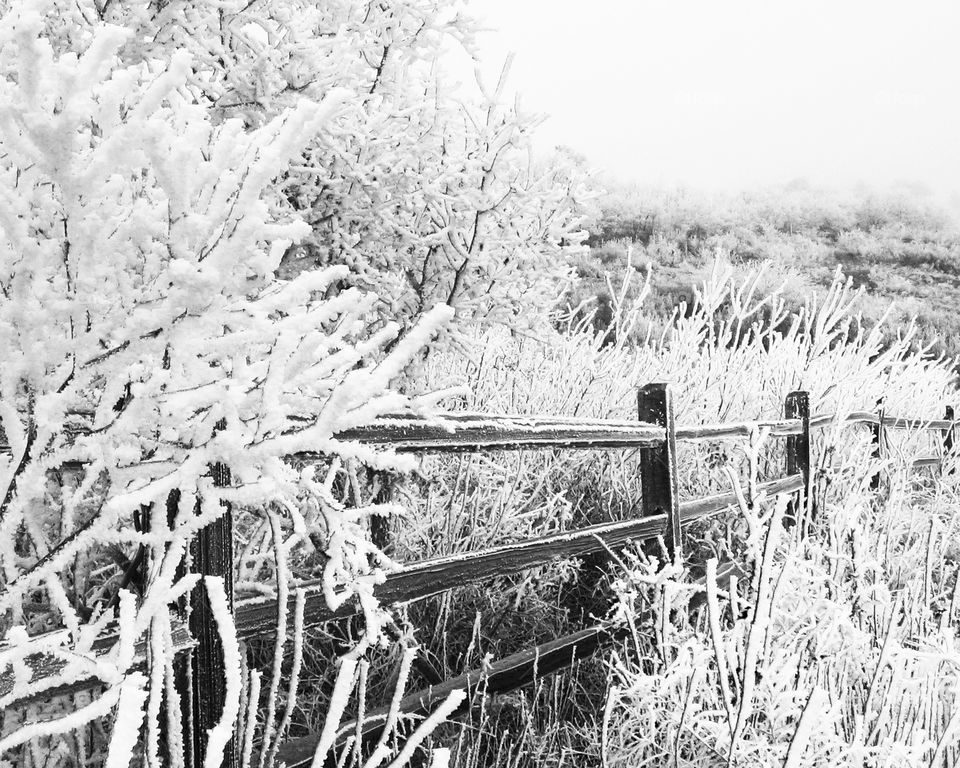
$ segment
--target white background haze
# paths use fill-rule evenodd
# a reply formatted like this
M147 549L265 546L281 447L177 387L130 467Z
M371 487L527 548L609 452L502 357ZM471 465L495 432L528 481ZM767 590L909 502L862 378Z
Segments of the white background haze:
M480 38L484 70L490 80L508 52L516 52L510 81L526 108L551 115L540 131L540 146L567 145L587 156L589 162L623 181L727 189L785 182L800 177L819 184L884 186L905 181L951 197L960 190L960 3L929 0L918 2L703 2L699 0L594 0L590 3L550 0L473 0L467 8L498 31Z

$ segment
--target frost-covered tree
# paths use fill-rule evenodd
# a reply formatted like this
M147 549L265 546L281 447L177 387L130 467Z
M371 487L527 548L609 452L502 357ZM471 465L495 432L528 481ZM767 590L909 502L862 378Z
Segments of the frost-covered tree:
M315 227L305 252L319 264L344 261L353 267L351 283L378 288L388 316L417 317L437 300L453 305L460 319L527 327L541 324L560 290L571 278L570 256L578 252L585 233L578 231L588 210L589 194L584 171L560 152L547 161L534 157L528 142L538 119L502 103L504 79L475 105L457 103L443 82L424 77L418 89L398 88L379 103L368 102L354 116L358 123L335 124L330 140L312 144L300 173L291 177L288 188ZM333 180L305 172L315 166L333 168L337 177Z
M328 454L332 463L358 457L373 467L403 466L397 458L336 440L336 433L388 411L430 405L398 395L389 388L407 361L452 314L440 305L396 343L398 325L378 321L375 295L351 288L330 296L330 285L347 277L348 266L338 265L279 280L275 274L286 249L310 236L310 228L277 190L277 181L335 117L350 96L330 89L321 101L302 97L250 123L210 108L195 50L177 49L164 56L130 25L68 23L81 6L53 17L31 3L20 3L0 16L0 336L5 356L0 378L0 420L10 451L0 462L0 671L12 685L0 692L0 755L29 741L54 750L61 764L81 764L85 756L60 737L85 722L118 713L109 765L126 765L137 733L146 718L148 762L157 766L160 701L172 694L166 671L172 641L168 605L197 582L177 571L187 545L198 530L223 514L224 504L281 511L286 523L285 548L325 546L328 603L357 598L369 609L380 555L365 537L364 519L384 508L344 509L332 493L327 475L284 460L303 449ZM62 701L15 714L8 705L56 685L94 676L105 684L101 691L62 710ZM105 578L110 550L140 546L147 556L147 577L138 600L125 583ZM210 738L211 754L225 743L239 705L239 687L231 679L223 724ZM66 662L59 675L35 680L26 659L41 650ZM119 614L120 639L108 654L93 652L93 641ZM224 596L214 579L207 590L226 639L232 635ZM152 663L145 673L134 671L134 642L148 639ZM213 483L211 465L228 465L233 479L226 488ZM178 507L166 509L172 490L180 491Z
M450 46L471 52L477 27L458 0L333 0L321 4L299 0L265 2L196 0L150 3L127 0L48 0L47 34L75 49L84 29L105 21L133 30L120 54L127 63L167 59L174 48L191 52L189 79L199 102L218 119L238 117L257 127L303 97L319 100L342 88L352 97L307 145L278 188L311 225L311 233L285 254L284 273L341 263L351 268L329 291L353 285L375 291L381 316L409 324L439 301L452 305L461 319L529 326L539 324L570 277L570 257L580 252L585 219L593 214L588 175L562 151L547 159L533 157L530 139L539 119L504 101L503 78L494 89L457 87L443 78L441 62Z

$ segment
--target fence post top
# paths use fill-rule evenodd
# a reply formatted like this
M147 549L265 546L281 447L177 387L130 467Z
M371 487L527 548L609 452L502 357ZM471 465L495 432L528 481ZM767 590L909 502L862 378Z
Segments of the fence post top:
M654 393L670 391L673 387L667 382L650 382L638 387L638 392L646 394L652 394Z
M674 430L673 404L672 389L666 382L652 382L638 388L637 397L638 418L642 421L656 424Z

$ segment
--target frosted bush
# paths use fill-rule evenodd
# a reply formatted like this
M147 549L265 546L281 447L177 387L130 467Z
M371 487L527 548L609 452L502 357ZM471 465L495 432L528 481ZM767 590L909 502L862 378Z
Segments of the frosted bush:
M302 144L275 187L311 227L284 249L283 274L333 265L350 267L331 283L330 291L350 285L376 293L378 318L411 326L439 302L455 307L460 319L529 326L543 325L550 307L571 276L570 258L584 252L584 224L594 213L592 183L581 162L562 150L543 160L534 159L531 137L542 118L513 103L505 89L508 65L498 83L463 86L448 79L443 70L453 52L468 61L475 53L475 38L480 28L462 0L392 0L386 3L292 0L252 3L241 0L185 0L156 4L119 0L45 0L37 6L43 14L45 34L61 50L84 51L98 24L105 21L131 31L118 53L126 64L165 61L177 50L191 54L188 77L196 103L206 108L214 122L232 119L259 128L304 98L317 102L344 88L354 96Z
M0 21L0 339L5 349L0 381L0 421L10 449L0 468L0 671L3 675L2 709L54 687L93 677L103 685L76 706L63 698L12 710L0 729L0 752L65 745L56 758L64 765L86 760L82 725L116 712L125 733L147 718L149 762L156 764L160 701L176 709L166 666L173 653L168 605L196 585L197 577L177 573L187 546L198 530L222 516L225 506L278 509L287 521L286 549L322 547L326 558L326 595L333 606L358 597L369 616L369 638L378 637L377 610L370 590L389 562L368 540L364 521L384 507L347 509L331 492L327 468L290 464L285 457L305 450L394 470L410 466L398 457L336 440L335 434L387 412L431 406L431 398L409 399L390 388L405 366L451 316L448 307L432 308L399 342L395 323L370 330L378 297L352 289L329 293L348 270L339 265L281 280L274 276L284 252L311 232L276 189L275 181L334 118L350 94L330 91L321 101L299 100L250 129L239 118L213 119L203 100L190 53L176 50L167 59L127 56L138 33L108 23L88 27L59 51L40 11L25 2L9 8ZM208 764L216 764L240 707L239 653L222 596L216 613L225 649L230 649L227 716L212 739ZM146 557L146 577L136 600L130 584L110 577L110 560L137 546ZM28 657L41 651L63 663L58 674L35 678ZM135 670L135 643L147 637L153 664L145 674ZM116 617L119 636L111 649L94 650L93 641ZM132 745L121 737L112 744L108 764L125 765ZM214 483L211 466L228 466L233 480L224 488ZM179 491L179 502L168 510L171 491Z

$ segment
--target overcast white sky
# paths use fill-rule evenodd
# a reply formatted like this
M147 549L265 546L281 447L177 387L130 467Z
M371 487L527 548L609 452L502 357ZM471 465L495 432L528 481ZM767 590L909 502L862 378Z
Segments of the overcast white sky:
M885 185L898 180L919 181L942 193L960 190L960 3L956 0L915 0L899 2L851 0L754 1L640 0L470 0L470 10L500 32L482 37L483 58L490 69L510 50L516 53L511 79L527 107L551 114L540 133L543 145L568 144L622 180L716 188L740 188L804 177L820 183Z

